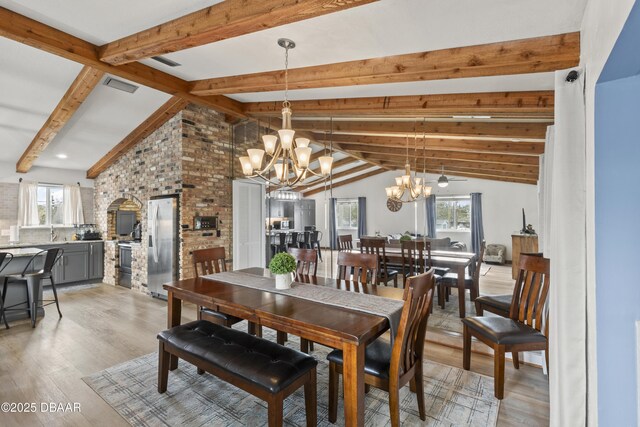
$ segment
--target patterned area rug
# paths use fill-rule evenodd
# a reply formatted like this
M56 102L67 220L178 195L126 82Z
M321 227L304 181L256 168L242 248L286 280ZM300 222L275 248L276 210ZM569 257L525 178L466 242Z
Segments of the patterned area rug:
M208 374L199 376L193 366L181 361L178 369L170 373L167 393L157 394L157 353L152 353L126 362L84 378L85 382L127 421L134 426L267 426L267 407L264 402ZM499 407L499 401L493 397L493 379L461 369L427 361L424 366L426 422L421 421L418 415L416 398L407 385L400 391L401 411L401 425L406 426L496 426ZM316 345L312 355L318 359L318 426L333 426L328 421L328 364L326 356L330 350L324 346ZM373 387L365 399L365 426L389 426L388 394ZM284 423L288 426L305 426L304 396L301 388L284 401ZM341 391L339 402L337 426L344 425L343 403ZM287 345L299 349L299 339L291 335ZM265 338L275 340L275 333L265 328ZM242 322L234 326L242 330L247 330Z
M436 300L434 299L433 311L430 316L428 322L428 328L444 330L448 332L455 332L461 334L463 333L463 326L459 315L457 289L452 289L448 302L445 302L445 308L441 309ZM466 316L468 317L476 315L475 304L469 300L469 294L467 291L466 300Z

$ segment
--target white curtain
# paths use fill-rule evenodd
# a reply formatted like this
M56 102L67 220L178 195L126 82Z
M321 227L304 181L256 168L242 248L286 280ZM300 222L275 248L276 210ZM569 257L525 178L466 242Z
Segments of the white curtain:
M63 190L63 220L65 225L84 224L84 216L80 189L80 185L64 185Z
M553 145L555 130L555 126L547 126L544 154L540 156L540 161L538 187L538 216L539 220L538 231L538 237L539 251L545 254L545 244L549 238L549 231L550 215L551 209L546 209L551 203L551 198L552 192L549 184L552 178L551 176L553 168Z
M39 225L39 220L37 200L37 183L22 181L19 186L18 209L18 226L34 226Z
M547 172L544 182L545 193L544 218L548 218L544 233L544 253L551 261L549 304L549 329L550 363L549 367L551 426L585 425L587 412L586 313L586 163L584 73L580 69L578 79L573 82L565 81L569 70L555 72L555 131L550 146L551 150L545 156L545 168Z

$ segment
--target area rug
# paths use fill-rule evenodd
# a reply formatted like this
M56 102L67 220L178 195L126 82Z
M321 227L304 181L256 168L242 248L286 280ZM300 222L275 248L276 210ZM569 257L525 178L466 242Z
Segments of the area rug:
M264 402L208 374L198 376L195 368L182 360L177 371L170 372L167 393L157 394L157 354L153 353L125 362L82 379L132 426L267 426L267 407ZM401 425L406 426L496 426L499 407L499 402L493 395L494 385L492 378L457 368L427 361L424 365L425 403L427 415L426 422L421 421L418 414L416 398L407 385L400 391L401 411ZM330 350L324 346L316 345L312 355L318 359L318 426L333 426L328 421L328 366L326 356ZM365 398L365 426L389 426L388 393L372 388ZM284 424L288 426L306 426L302 388L286 399L284 405ZM344 425L342 392L340 392L337 426ZM299 349L299 340L291 335L287 345ZM275 334L265 329L265 337L275 340ZM241 329L243 322L235 325Z
M428 329L440 329L448 332L463 333L463 326L459 314L457 289L452 289L449 297L449 301L445 303L445 308L443 309L438 305L436 300L434 300L433 312L430 315L428 322ZM469 296L467 292L465 313L467 317L476 315L475 304L469 300Z

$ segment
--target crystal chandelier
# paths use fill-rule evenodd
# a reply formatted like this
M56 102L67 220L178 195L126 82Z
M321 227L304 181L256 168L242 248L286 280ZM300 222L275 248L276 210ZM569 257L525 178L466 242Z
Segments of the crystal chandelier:
M265 150L256 148L247 150L247 156L240 157L243 174L249 178L259 178L275 186L293 188L301 184L307 177L316 176L325 179L330 175L333 160L331 156L322 156L318 158L320 165L320 174L309 168L312 150L309 146L310 139L299 137L294 139L295 132L292 128L291 119L292 114L291 105L288 99L288 60L289 50L295 48L295 44L291 39L278 39L278 45L285 49L285 91L282 112L282 127L278 132L278 136L268 134L262 136ZM265 152L270 159L267 159L266 166L262 168ZM271 177L273 168L275 172L275 182Z
M406 162L404 175L395 178L395 185L385 188L386 194L389 199L402 203L410 203L418 200L423 197L426 198L431 195L432 188L426 184L426 132L423 136L423 177L417 177L417 172L412 175L409 159L409 144L407 136ZM416 170L417 168L417 137L414 133L415 142L416 160Z

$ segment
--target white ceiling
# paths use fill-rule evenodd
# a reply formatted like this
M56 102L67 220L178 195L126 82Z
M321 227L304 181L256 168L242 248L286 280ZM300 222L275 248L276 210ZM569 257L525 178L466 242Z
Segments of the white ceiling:
M167 55L183 66L171 68L150 60L143 61L154 67L188 80L273 70L283 68L283 51L275 42L280 37L293 38L299 46L289 54L291 67L306 66L562 33L579 30L586 0L382 0L376 3ZM0 145L0 161L16 162L78 73L81 65L0 37ZM140 88L133 96L100 85L38 160L35 165L71 169L87 169L162 104L169 96L147 88ZM170 0L112 0L105 2L78 0L0 0L1 6L100 45L216 3L221 0L192 0L185 2ZM303 99L526 90L553 89L553 73L538 74L301 90L291 91L291 99ZM282 92L235 94L236 99L243 101L270 101L283 99ZM54 157L60 152L70 156L65 162Z

